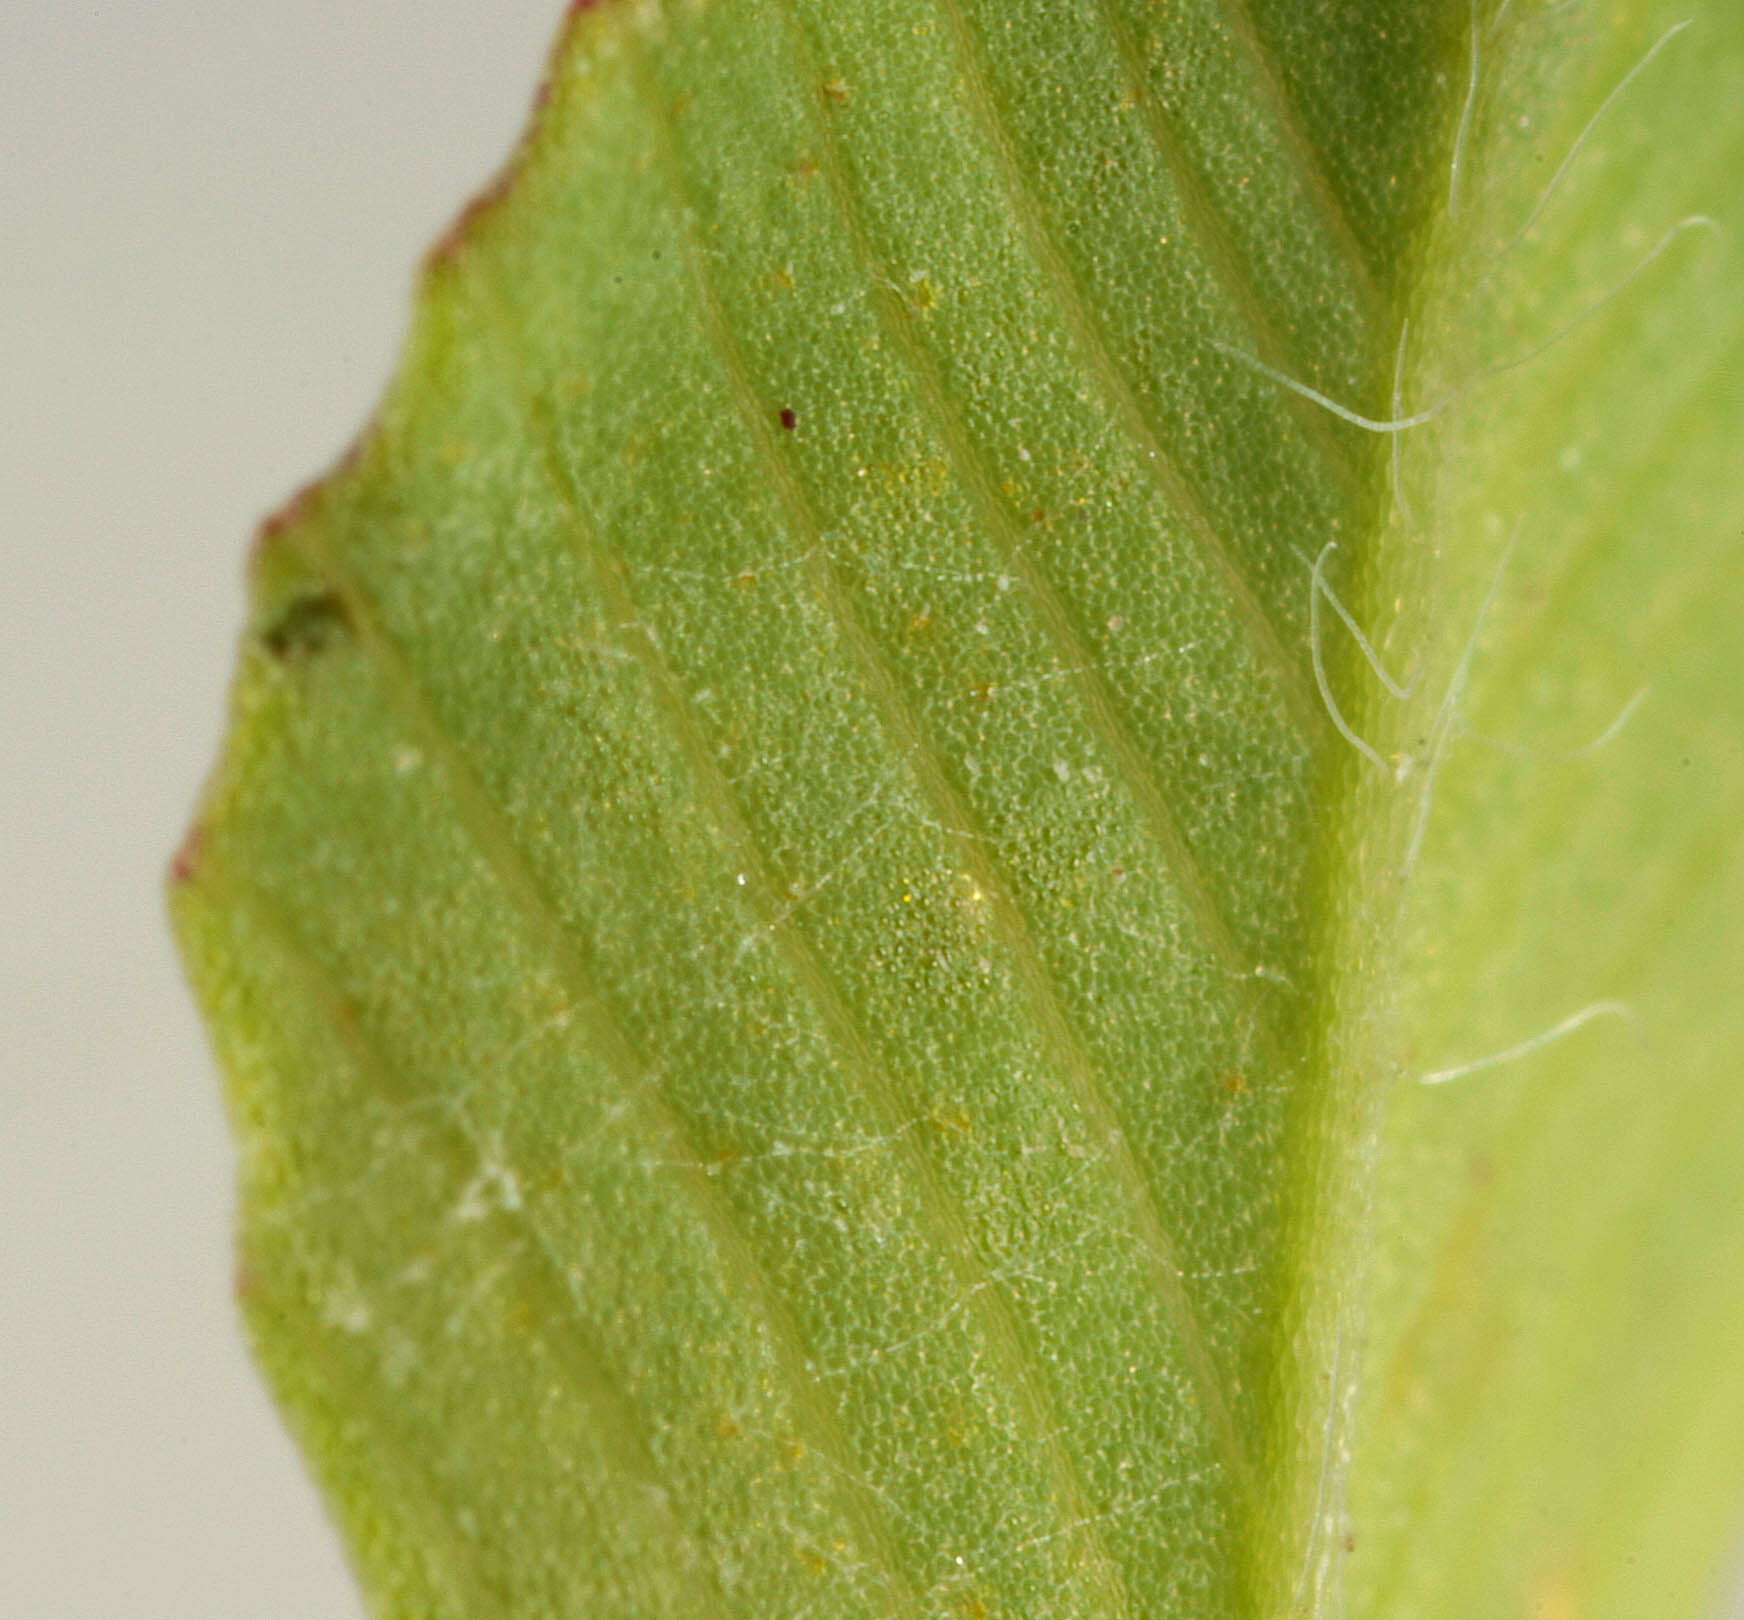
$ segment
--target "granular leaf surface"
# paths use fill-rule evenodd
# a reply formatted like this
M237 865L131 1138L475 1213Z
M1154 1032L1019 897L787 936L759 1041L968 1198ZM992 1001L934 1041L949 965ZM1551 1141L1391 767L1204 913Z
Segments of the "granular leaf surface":
M174 879L176 925L225 1070L242 1153L241 1294L263 1364L329 1495L375 1612L396 1616L1117 1617L1704 1613L1717 1596L1744 1483L1739 943L1744 322L1722 216L1744 168L1744 17L1713 0L1682 36L1662 8L1217 0L610 0L573 11L512 168L431 253L407 355L375 421L342 467L266 525L229 741Z

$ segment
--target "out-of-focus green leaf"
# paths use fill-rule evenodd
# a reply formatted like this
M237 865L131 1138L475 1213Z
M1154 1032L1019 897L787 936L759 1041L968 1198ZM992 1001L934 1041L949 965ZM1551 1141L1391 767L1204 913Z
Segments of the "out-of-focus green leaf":
M1744 1132L1740 813L1744 808L1744 301L1722 223L1744 172L1744 12L1707 0L1687 30L1659 4L1290 0L612 0L573 14L511 177L432 254L404 367L355 455L262 536L231 738L175 877L175 919L226 1070L243 1156L242 1294L263 1362L332 1499L375 1610L392 1616L1020 1617L1701 1615L1717 1603L1744 1511Z

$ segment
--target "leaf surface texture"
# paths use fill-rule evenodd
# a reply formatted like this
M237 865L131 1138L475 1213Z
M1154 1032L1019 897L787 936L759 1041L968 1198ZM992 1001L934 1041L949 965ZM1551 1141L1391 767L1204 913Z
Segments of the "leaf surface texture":
M371 1602L389 1615L1058 1616L1701 1614L1720 1588L1744 1472L1740 1338L1739 865L1743 326L1722 216L1744 168L1744 18L1715 0L1682 37L1658 6L1566 7L924 0L617 0L573 14L509 176L432 253L404 365L352 459L266 527L230 737L176 883L176 919L226 1070L244 1158L243 1297L264 1364L337 1508ZM1425 417L1397 436L1353 427L1302 390L1372 418ZM1344 626L1346 613L1410 696L1391 699Z

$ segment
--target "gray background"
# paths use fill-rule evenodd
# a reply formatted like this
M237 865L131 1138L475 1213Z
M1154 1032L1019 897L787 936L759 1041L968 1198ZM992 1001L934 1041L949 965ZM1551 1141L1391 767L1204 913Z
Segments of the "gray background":
M391 0L93 4L0 0L0 1615L26 1620L357 1616L362 1611L321 1507L248 1362L230 1299L231 1160L215 1075L163 927L160 877L217 748L241 603L241 561L254 522L339 452L373 407L403 333L417 255L512 145L562 10L560 0Z

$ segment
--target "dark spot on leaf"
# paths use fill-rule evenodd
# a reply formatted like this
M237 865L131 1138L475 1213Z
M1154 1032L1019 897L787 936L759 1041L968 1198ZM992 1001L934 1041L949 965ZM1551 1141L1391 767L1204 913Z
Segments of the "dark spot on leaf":
M277 617L260 632L260 643L270 656L284 662L298 662L314 656L351 631L350 617L343 601L335 591L325 589L293 597L281 610Z
M783 407L779 413L779 418L782 428L789 431L795 430L797 426L797 414L791 407Z

